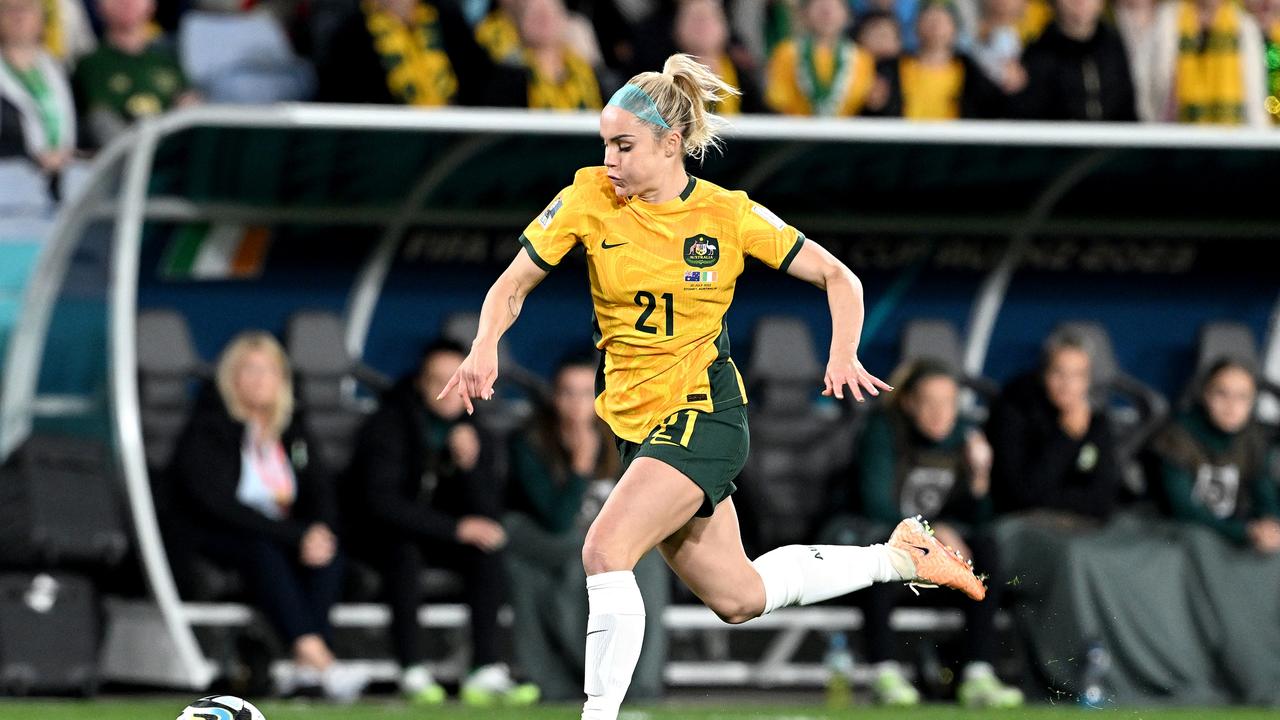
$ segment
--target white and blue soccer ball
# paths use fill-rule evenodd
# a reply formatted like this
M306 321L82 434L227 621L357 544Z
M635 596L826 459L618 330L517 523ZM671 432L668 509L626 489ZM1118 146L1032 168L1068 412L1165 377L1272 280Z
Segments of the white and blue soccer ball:
M251 703L238 697L226 695L208 696L195 701L184 709L177 720L265 720L263 714Z

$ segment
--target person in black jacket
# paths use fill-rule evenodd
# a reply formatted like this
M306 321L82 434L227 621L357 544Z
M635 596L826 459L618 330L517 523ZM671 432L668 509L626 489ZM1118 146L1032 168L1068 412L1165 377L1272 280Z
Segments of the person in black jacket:
M420 576L424 566L449 568L462 574L464 599L469 606L473 670L462 685L463 702L482 704L498 700L520 704L537 701L537 687L515 684L499 655L497 614L505 598L503 548L508 538L498 520L502 504L501 489L481 467L480 434L466 416L459 396L438 397L465 356L461 345L440 339L426 347L418 371L403 378L382 397L379 409L361 429L351 470L345 484L349 525L346 536L357 553L377 566L383 576L392 613L392 641L402 669L401 690L414 701L431 705L444 701L444 691L426 669L419 639L417 615L422 596Z
M204 391L176 447L169 474L174 487L178 520L168 534L170 560L180 587L189 590L200 580L192 574L191 552L238 569L252 598L291 647L297 667L296 685L319 685L328 696L346 701L358 695L366 681L357 673L338 670L334 664L329 613L341 590L342 564L333 530L335 505L332 487L318 461L322 455L295 416L290 364L278 341L264 332L245 332L229 343L218 363L216 383Z
M319 65L319 100L328 102L398 104L424 107L483 104L488 99L492 67L489 56L476 42L470 27L452 0L361 0L355 13L335 31L326 56Z
M1090 121L1137 121L1135 94L1127 53L1120 35L1113 27L1101 21L1103 0L1057 0L1055 21L1024 52L1022 61L1028 77L1027 87L1014 101L1016 115L1028 119Z
M1090 345L1086 339L1073 333L1061 333L1050 338L1046 345L1042 371L1017 378L1008 385L993 406L986 431L993 449L992 498L997 514L1038 509L1051 510L1105 521L1112 511L1121 482L1121 470L1116 451L1112 429L1104 410L1093 408L1090 400L1091 374Z

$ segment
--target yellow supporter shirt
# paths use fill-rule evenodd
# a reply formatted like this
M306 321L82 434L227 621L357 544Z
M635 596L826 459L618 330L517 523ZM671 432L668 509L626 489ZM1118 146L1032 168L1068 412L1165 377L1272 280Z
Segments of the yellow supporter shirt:
M804 40L785 40L774 49L767 66L766 102L775 112L792 115L853 116L860 112L875 81L875 61L871 55L851 42L841 42L835 49Z
M1018 29L1023 41L1024 45L1028 45L1040 36L1049 23L1053 21L1055 15L1053 7L1048 0L1028 0L1025 11L1018 25Z
M528 107L534 109L566 110L589 109L599 110L603 108L598 79L592 67L588 62L566 47L563 51L563 71L558 79L543 75L535 61L526 52L525 63L529 70L529 78L527 86Z
M741 88L736 69L728 54L721 54L712 67L720 78L733 87ZM736 115L741 113L741 95L729 95L711 107L712 111L722 116Z
M903 106L903 118L915 120L946 120L959 118L965 78L963 63L958 60L939 66L925 64L913 57L905 57L899 61L899 68Z
M522 61L522 47L517 25L510 13L499 7L486 15L475 27L475 37L478 44L487 51L494 62L501 63L518 63Z
M596 346L604 352L603 374L597 385L596 411L620 438L639 443L665 418L684 408L712 412L747 403L741 376L730 358L725 316L748 255L784 272L803 244L803 235L739 191L732 192L692 176L682 195L657 205L634 198L619 200L603 166L580 169L573 180L525 230L520 239L533 261L548 271L579 243L585 248L593 302Z

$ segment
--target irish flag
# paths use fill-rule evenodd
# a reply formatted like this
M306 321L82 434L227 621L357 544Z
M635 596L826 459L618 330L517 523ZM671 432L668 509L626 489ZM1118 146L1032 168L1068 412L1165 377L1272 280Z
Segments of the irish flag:
M167 280L212 280L247 279L259 276L264 266L271 239L269 228L228 223L190 223L178 227L161 261L160 275Z

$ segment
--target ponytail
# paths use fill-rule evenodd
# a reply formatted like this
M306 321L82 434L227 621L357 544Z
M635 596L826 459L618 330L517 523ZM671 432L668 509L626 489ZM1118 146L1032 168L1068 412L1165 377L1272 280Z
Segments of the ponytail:
M708 67L688 54L675 54L668 58L661 73L647 72L636 75L627 83L641 89L651 98L661 120L671 129L681 131L684 154L699 160L703 159L708 148L720 149L722 144L719 134L727 123L707 107L733 95L739 95L740 91L724 81ZM666 132L665 128L650 121L659 137Z

